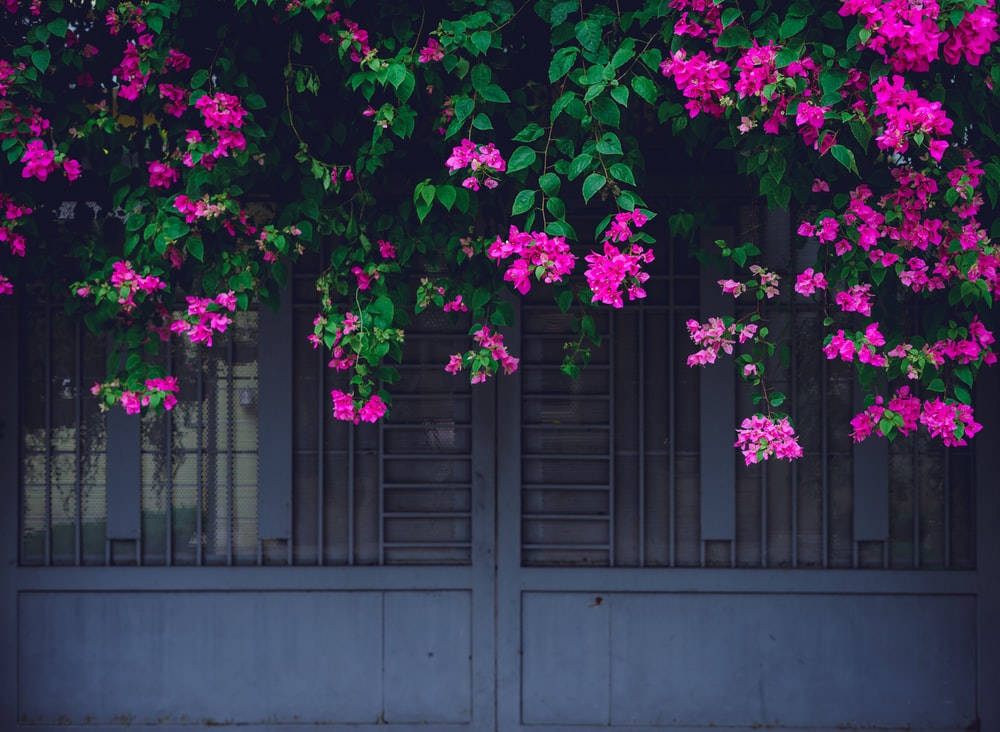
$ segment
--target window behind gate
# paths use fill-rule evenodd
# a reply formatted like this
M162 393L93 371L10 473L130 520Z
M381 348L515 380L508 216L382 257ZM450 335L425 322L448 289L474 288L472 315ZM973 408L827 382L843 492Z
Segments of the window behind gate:
M195 349L176 338L163 356L165 366L183 378L178 406L168 414L143 416L141 431L141 538L106 541L106 420L87 390L104 373L105 343L68 318L48 287L39 283L22 304L21 562L28 565L395 564L470 564L474 440L474 397L467 380L443 372L449 354L467 349L469 322L427 312L407 331L401 381L394 386L392 416L384 424L351 426L333 419L328 395L341 378L307 342L319 301L311 285L321 266L317 258L298 265L293 280L291 539L274 540L258 537L258 314L244 313L212 349ZM922 437L896 440L887 448L889 528L887 540L854 540L856 451L847 432L855 393L850 366L821 357L822 314L801 303L777 305L771 327L791 329L795 345L774 386L789 394L805 457L746 468L735 450L735 531L732 541L701 540L701 415L719 405L701 393L702 371L688 367L687 319L699 317L702 280L685 247L666 247L652 267L648 298L617 312L600 311L594 318L603 338L577 380L559 372L574 315L560 313L544 291L531 293L521 307L521 455L498 455L496 459L521 461L522 561L524 565L761 567L970 568L974 565L972 448L945 449ZM754 410L747 391L737 387L730 423Z

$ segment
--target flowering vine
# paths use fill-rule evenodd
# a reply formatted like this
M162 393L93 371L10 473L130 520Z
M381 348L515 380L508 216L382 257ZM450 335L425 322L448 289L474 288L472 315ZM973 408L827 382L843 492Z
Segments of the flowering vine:
M740 317L710 314L688 322L691 367L709 367L728 355L754 394L759 412L739 420L735 443L748 463L803 454L785 400L767 381L777 345L767 323L772 308L792 297L823 315L823 357L856 366L866 393L865 408L846 429L859 439L925 431L948 445L961 444L979 430L971 403L978 370L996 362L989 308L1000 291L1000 258L993 223L1000 190L1000 145L990 131L1000 70L994 58L998 20L994 0L837 0L782 5L724 0L618 3L459 3L432 9L402 4L291 0L213 4L97 0L88 4L9 0L0 5L0 148L6 165L0 199L0 297L19 296L32 271L32 256L57 271L70 310L110 337L118 358L94 391L104 404L131 412L174 407L182 375L166 373L158 349L173 338L208 349L247 308L275 306L295 264L318 272L311 343L344 382L329 395L333 416L351 423L379 421L387 412L411 317L432 306L469 323L468 346L441 367L476 383L518 369L518 356L503 338L515 315L507 296L548 290L579 330L562 369L574 376L598 340L593 308L621 308L647 296L651 266L671 259L706 216L695 193L669 212L651 180L674 163L642 152L676 137L696 153L722 147L771 207L795 209L797 241L816 257L788 272L750 243L721 242L730 267L718 287L743 305ZM93 221L53 223L51 200L95 200ZM665 214L674 241L657 243L656 213Z

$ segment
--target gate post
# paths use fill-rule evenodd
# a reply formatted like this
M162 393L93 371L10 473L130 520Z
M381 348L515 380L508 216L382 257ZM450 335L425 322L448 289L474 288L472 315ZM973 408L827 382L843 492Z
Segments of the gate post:
M983 426L980 443L975 445L976 467L975 474L976 496L976 563L978 582L977 609L978 652L978 687L977 691L979 730L1000 730L1000 624L1000 508L997 476L1000 471L1000 406L1000 379L993 369L981 371L976 390L977 419Z
M0 727L11 730L17 723L17 672L18 598L15 581L18 563L20 500L20 466L19 443L20 428L19 359L19 314L15 295L7 295L4 304L0 306L0 342L7 345L8 350L5 358L0 358L0 383L4 384L5 393L0 402L0 527L0 635Z

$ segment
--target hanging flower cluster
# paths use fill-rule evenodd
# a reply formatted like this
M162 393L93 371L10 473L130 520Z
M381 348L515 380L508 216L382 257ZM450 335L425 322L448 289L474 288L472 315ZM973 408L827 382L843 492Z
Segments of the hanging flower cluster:
M558 282L571 273L576 260L564 238L559 236L550 237L543 232L522 232L512 225L506 241L498 237L487 251L487 256L500 264L502 260L516 257L504 272L504 280L513 283L514 288L523 295L530 291L532 277L547 284Z
M459 146L454 147L450 156L444 164L452 174L467 168L473 173L462 180L462 186L477 192L481 184L490 189L496 188L500 183L494 176L506 170L506 163L499 151L492 143L478 145L465 137Z

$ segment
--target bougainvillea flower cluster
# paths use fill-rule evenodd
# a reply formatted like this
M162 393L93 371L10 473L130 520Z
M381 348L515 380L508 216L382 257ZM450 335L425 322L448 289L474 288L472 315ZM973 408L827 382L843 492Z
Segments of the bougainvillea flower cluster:
M458 146L454 147L451 154L444 164L452 174L467 168L473 173L463 179L462 186L477 192L481 184L488 188L496 188L500 182L493 176L506 170L506 162L493 143L478 145L466 137Z
M522 232L512 225L506 240L497 238L487 251L487 256L499 263L514 256L513 262L508 265L504 275L504 280L513 283L514 288L523 295L530 290L532 277L547 284L562 281L563 277L570 274L575 264L576 260L564 238L559 236L550 237L542 231Z

